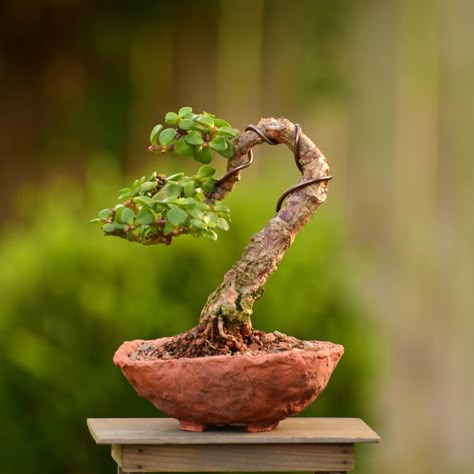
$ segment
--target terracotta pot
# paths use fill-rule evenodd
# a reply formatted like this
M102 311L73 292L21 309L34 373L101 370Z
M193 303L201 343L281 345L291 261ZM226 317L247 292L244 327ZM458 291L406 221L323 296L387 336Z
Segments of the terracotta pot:
M113 360L140 395L154 404L162 413L179 420L181 429L200 432L210 425L245 424L248 432L273 430L281 420L298 413L312 403L325 387L344 350L343 346L328 342L310 341L315 350L294 350L257 355L219 356L143 361L130 359L129 355L143 342L164 343L170 338L162 338L155 341L137 340L123 343L116 352Z

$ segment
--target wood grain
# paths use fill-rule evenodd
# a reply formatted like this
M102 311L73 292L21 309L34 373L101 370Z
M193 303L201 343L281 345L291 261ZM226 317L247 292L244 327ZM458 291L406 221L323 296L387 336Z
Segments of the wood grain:
M188 445L211 444L309 444L324 443L328 444L353 443L368 443L380 441L380 437L359 418L306 418L301 417L285 419L275 431L256 433L247 433L237 428L214 429L199 433L186 432L178 429L178 422L172 419L162 418L145 418L141 419L123 418L88 419L87 423L92 436L98 444L135 445L145 445L149 444L158 445L166 444L175 445L183 444Z
M319 472L350 471L354 470L354 452L353 445L347 444L321 444L317 445L301 444L293 444L287 447L281 444L225 445L131 445L123 446L120 464L124 472L233 472L237 471L246 472L265 471L269 472L302 471Z

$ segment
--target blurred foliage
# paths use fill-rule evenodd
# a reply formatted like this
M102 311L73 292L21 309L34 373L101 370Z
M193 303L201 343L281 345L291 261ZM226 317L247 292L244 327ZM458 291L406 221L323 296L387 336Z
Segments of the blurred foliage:
M45 470L50 473L109 472L113 469L108 453L94 445L86 427L87 417L152 417L160 415L147 401L140 399L112 363L111 356L124 339L154 338L183 332L196 324L207 295L219 284L224 273L238 257L253 232L258 230L270 216L274 205L274 187L283 182L284 177L270 174L267 184L258 183L250 172L229 199L234 210L233 230L214 243L204 239L182 238L171 247L157 246L149 248L98 235L96 227L88 224L89 217L99 205L114 196L117 184L127 179L119 175L113 160L94 156L83 188L71 183L58 183L47 190L24 189L21 195L18 223L6 230L0 243L1 274L0 278L0 352L2 361L0 403L2 424L0 436L10 447L2 456L2 467L5 472L33 473ZM346 352L327 389L305 414L319 416L367 416L364 394L370 381L372 341L348 266L344 230L340 223L326 214L323 207L313 222L302 232L267 286L267 293L255 307L254 326L268 331L276 329L306 339L328 339L344 344Z

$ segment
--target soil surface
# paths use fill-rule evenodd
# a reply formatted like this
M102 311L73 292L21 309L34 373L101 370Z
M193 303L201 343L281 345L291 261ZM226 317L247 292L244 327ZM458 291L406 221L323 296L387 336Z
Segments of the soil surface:
M171 337L166 344L153 344L153 341L144 341L135 351L130 354L130 359L137 360L170 359L187 357L191 358L221 355L235 356L240 355L255 355L263 353L281 352L291 350L318 350L318 345L289 336L277 331L270 333L255 330L246 336L238 335L238 337L233 336L228 339L208 340L196 327L188 332Z

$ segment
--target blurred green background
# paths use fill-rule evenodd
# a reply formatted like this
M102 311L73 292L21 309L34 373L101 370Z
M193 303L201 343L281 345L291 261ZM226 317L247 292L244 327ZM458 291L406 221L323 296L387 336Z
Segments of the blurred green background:
M0 5L0 159L2 216L0 223L0 445L3 473L114 473L108 449L94 445L85 425L86 417L160 416L150 404L137 396L110 360L116 348L126 339L159 337L185 331L196 323L201 307L248 241L272 214L277 196L299 178L290 153L282 147L263 146L255 150L256 162L227 201L232 210L232 228L215 243L182 237L171 246L147 248L103 236L89 221L102 208L114 204L118 189L155 169L168 173L193 164L147 153L149 131L167 112L185 105L216 113L240 129L264 116L284 116L300 124L332 163L329 199L291 247L255 309L254 324L259 329L342 343L347 350L325 391L303 415L363 417L383 438L382 444L357 450L357 472L465 474L472 468L472 370L467 368L474 334L472 288L474 280L471 137L474 112L474 3L468 0L359 0L201 0L174 2L151 1L9 0Z

